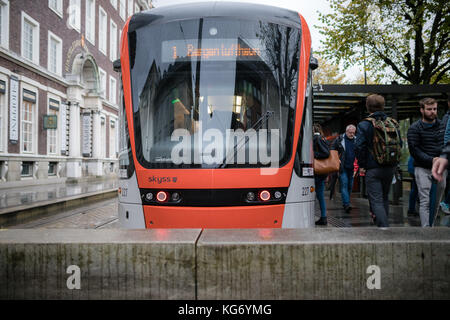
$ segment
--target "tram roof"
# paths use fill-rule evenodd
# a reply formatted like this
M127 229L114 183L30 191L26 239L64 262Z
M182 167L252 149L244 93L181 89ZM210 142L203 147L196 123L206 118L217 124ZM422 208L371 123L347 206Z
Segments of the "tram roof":
M336 121L343 121L350 117L360 119L366 114L365 101L366 97L371 94L380 94L386 99L385 112L389 115L400 120L419 115L419 100L425 97L431 97L436 99L440 106L444 106L447 111L446 99L450 93L450 85L401 85L397 84L387 85L353 85L315 84L313 87L314 105L313 109L314 121L322 124L325 124Z
M301 22L299 17L299 13L288 9L260 4L216 1L209 2L187 3L157 7L133 15L129 24L129 33L140 27L150 24L160 24L180 20L195 19L207 17L231 17L236 19L253 20L261 20L297 28L301 30Z

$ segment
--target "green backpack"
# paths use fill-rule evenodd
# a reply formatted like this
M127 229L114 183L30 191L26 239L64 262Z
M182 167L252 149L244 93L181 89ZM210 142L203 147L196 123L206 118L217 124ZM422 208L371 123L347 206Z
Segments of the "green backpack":
M397 121L389 116L384 120L377 120L374 118L369 117L364 119L371 122L374 128L373 143L373 150L370 151L377 163L382 166L393 166L397 165L400 159L401 151L400 137L398 131L399 126Z

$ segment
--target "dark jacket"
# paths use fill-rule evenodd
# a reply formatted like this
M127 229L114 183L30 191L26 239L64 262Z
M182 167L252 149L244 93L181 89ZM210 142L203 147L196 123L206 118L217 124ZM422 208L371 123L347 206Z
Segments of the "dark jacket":
M355 142L355 152L359 167L366 169L380 168L381 167L374 158L371 152L373 152L373 140L374 130L372 122L367 120L363 120L358 124L357 129L358 136ZM372 118L384 120L387 116L383 111L377 111L370 115ZM400 138L400 145L401 143L401 136L399 131L397 131Z
M337 150L339 155L340 161L340 171L341 173L344 169L345 157L345 133L341 134L334 140L332 144L332 148L333 150ZM355 134L354 140L356 143L356 136Z
M439 157L443 148L445 126L441 120L437 119L436 120L431 127L427 127L421 119L413 123L408 130L407 137L410 154L414 159L414 166L429 169L432 167L432 161L434 157Z

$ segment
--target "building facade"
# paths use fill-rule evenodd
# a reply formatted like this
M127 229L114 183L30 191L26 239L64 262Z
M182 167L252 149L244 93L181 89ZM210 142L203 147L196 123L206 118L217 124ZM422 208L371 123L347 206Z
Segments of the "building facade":
M0 188L43 183L51 183L94 176L108 177L118 174L118 109L120 77L113 69L113 61L119 58L119 43L122 29L128 17L137 12L151 8L151 1L139 0L0 0Z

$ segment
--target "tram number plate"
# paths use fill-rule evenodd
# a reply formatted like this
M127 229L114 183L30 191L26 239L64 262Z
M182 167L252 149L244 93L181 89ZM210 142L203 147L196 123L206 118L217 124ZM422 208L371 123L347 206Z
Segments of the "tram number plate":
M309 194L310 188L311 187L302 187L302 196L307 196Z

